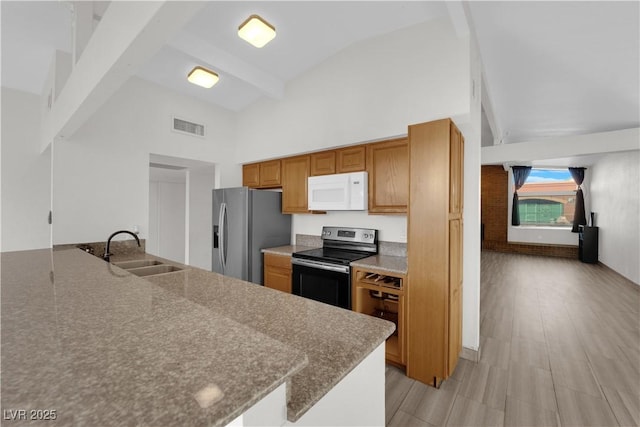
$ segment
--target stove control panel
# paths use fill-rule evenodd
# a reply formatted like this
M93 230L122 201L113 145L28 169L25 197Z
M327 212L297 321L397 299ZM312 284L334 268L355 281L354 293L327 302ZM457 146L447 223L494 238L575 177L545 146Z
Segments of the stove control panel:
M336 227L324 226L322 232L322 239L334 240L341 241L359 243L367 243L372 244L377 242L377 230L375 229L356 228L346 227Z

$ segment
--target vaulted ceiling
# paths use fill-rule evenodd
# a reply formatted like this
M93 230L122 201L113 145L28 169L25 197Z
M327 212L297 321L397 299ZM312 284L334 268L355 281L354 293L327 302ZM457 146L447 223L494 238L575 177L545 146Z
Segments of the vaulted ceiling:
M506 143L528 141L554 136L585 134L640 126L640 31L638 2L465 2L471 29L476 34L484 65L485 96L483 100L492 131L487 138ZM226 2L212 1L138 71L138 76L183 94L195 97L234 111L240 111L261 97L282 98L287 83L348 46L363 40L433 19L450 17L446 2L425 1L291 2ZM72 51L71 2L51 1L21 2L2 1L2 85L40 95L54 50ZM277 28L278 36L264 48L257 50L236 36L237 27L248 15L258 13ZM195 65L209 66L220 73L221 81L211 90L205 91L188 83L184 77ZM103 10L107 2L100 2L95 11ZM96 23L101 18L96 11Z
M484 65L486 82L499 134L493 136L504 143L527 141L548 137L594 133L635 127L639 127L640 61L639 3L599 1L573 2L470 2L469 5Z

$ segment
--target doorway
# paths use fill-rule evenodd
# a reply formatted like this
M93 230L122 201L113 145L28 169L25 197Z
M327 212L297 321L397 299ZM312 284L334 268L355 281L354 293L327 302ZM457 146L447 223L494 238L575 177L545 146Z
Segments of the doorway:
M185 237L186 221L186 168L160 164L150 164L149 169L149 233L146 248L148 253L177 262L185 264L185 253L186 241Z
M146 246L148 253L188 265L211 270L212 230L212 191L215 186L215 164L195 160L150 154L149 167L149 234Z

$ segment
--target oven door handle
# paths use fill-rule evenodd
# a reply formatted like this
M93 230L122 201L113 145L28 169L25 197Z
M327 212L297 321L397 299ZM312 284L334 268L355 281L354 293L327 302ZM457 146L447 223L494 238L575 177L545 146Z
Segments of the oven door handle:
M292 257L292 264L307 267L319 269L324 270L337 272L345 274L350 274L350 266L332 265L328 264L314 261L310 260Z

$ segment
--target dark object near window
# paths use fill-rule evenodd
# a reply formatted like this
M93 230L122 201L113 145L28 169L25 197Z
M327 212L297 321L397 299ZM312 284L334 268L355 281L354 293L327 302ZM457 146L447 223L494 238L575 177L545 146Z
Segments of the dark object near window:
M586 225L586 219L584 203L584 196L582 191L581 186L584 180L585 168L574 168L570 167L569 170L577 186L575 210L574 218L573 223L572 232L576 233L579 232L579 225Z
M512 207L512 225L516 226L520 226L520 219L518 199L518 195L517 191L523 186L531 170L531 166L513 166L512 168L515 186Z

